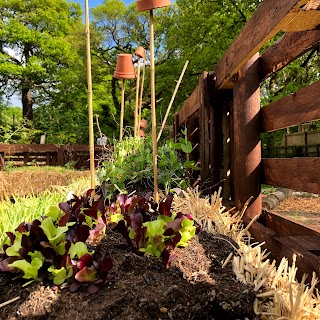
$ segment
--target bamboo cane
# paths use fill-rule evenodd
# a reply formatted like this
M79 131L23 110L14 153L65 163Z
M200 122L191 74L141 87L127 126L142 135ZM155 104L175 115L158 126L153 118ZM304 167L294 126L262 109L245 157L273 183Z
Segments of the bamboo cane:
M92 190L95 186L95 175L94 152L94 140L93 123L93 119L92 96L92 88L91 65L90 44L90 40L89 17L89 11L88 0L85 0L85 9L86 15L85 19L86 23L86 44L87 66L87 71L88 93L88 105L89 127L89 142L90 164L90 168L91 186Z
M146 61L146 57L144 57L143 67L142 76L141 86L140 93L139 109L138 116L138 133L139 131L141 119L142 103L143 94L144 86L145 74L146 64L145 59Z
M153 11L151 8L150 13L150 67L150 71L151 93L151 107L152 125L152 129L153 151L153 160L154 182L154 196L155 202L159 202L158 183L157 160L157 146L156 123L156 114L155 105L156 107L155 98L155 77L154 54L154 36L153 15Z
M140 58L138 55L138 67L136 85L136 98L135 105L134 122L134 137L136 137L138 136L139 128L138 117L139 99L139 90L140 72Z
M125 88L125 84L124 79L122 79L122 83L121 100L121 105L120 122L120 131L119 142L122 142L123 134L123 127L124 111L124 100Z
M157 140L158 142L160 138L165 125L167 119L171 108L174 101L175 97L180 85L185 72L188 64L189 62L190 61L186 60L185 64L178 81L177 83L174 91L170 102L165 115L160 131L157 138Z

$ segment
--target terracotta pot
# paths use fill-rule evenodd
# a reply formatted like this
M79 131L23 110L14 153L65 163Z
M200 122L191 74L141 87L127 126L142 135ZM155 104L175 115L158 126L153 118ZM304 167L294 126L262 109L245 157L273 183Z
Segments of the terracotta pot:
M132 54L118 54L116 69L114 73L113 77L117 79L132 79L136 77L136 75L132 59Z
M141 58L145 58L146 54L146 50L141 46L139 46L135 52L135 56L136 55Z
M146 129L147 127L147 120L145 119L141 119L140 124L140 128Z
M137 10L138 12L150 10L157 8L169 6L171 5L170 0L137 0L136 2L137 6Z

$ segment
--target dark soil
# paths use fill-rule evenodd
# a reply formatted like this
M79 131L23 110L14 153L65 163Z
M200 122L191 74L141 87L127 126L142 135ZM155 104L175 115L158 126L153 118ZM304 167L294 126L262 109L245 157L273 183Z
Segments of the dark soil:
M177 250L179 254L167 270L159 258L148 256L139 256L131 252L129 248L118 234L112 231L108 235L107 239L102 245L102 249L107 251L113 259L114 265L112 271L115 277L115 282L105 287L95 294L89 294L84 286L77 293L71 293L66 285L63 289L39 282L35 282L28 286L23 288L21 279L16 279L16 275L0 273L0 304L18 296L22 298L0 309L0 319L70 319L74 320L99 319L143 320L148 319L221 319L225 320L240 319L256 319L253 310L253 303L255 295L251 287L245 286L237 282L230 264L222 270L221 263L233 249L227 242L203 231L190 242L188 247Z

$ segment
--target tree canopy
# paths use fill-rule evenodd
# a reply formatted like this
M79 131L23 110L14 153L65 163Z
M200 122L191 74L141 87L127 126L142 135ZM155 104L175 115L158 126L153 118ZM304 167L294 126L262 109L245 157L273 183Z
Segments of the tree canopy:
M8 98L14 94L19 94L22 101L24 118L34 121L25 123L32 131L31 143L38 133L46 133L48 143L88 143L88 127L85 33L80 5L66 0L0 0L0 94ZM165 113L181 71L186 60L190 62L171 110L171 115L179 109L197 85L199 76L204 70L211 71L246 23L262 0L178 0L169 7L154 11L156 80L157 122L160 124ZM104 0L101 4L91 9L91 46L94 114L99 115L99 123L103 133L110 137L118 135L121 90L119 81L113 78L118 53L133 53L139 45L149 50L149 12L137 12L135 2L127 5L121 0ZM316 62L316 50L308 53L263 83L262 88L262 104L266 103L298 89L318 79L319 75ZM125 110L125 126L133 126L133 113L135 101L135 80L126 81ZM147 69L143 100L143 116L150 119L149 71L148 66L150 60L147 52ZM8 132L14 131L12 119L4 118L0 124ZM0 101L2 114L8 114L6 105ZM138 57L133 56L135 65ZM95 128L96 137L100 134Z
M80 5L64 0L27 0L23 1L11 0L1 0L0 5L0 79L1 89L6 96L11 96L15 93L20 93L23 107L23 116L31 120L33 116L33 104L46 97L50 97L62 79L69 70L69 66L73 63L74 51L68 38L74 29L79 26L81 15Z

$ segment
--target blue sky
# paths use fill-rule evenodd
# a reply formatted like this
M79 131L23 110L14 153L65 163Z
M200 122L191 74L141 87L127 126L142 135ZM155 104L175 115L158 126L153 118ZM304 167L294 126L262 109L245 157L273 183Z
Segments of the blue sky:
M92 8L104 2L102 1L104 0L88 0L89 2L89 8ZM84 6L85 0L73 0L73 1L81 4L84 11ZM128 4L133 2L135 0L124 0L125 3Z

